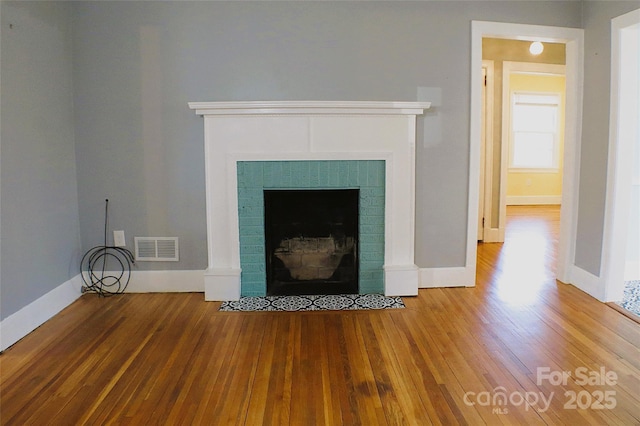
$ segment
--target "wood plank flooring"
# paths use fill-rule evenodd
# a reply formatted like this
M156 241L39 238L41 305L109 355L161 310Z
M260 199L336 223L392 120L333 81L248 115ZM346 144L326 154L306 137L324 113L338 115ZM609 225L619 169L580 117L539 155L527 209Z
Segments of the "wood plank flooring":
M204 302L202 294L130 294L104 299L87 294L0 356L0 413L1 425L378 425L481 424L624 425L640 424L640 325L575 288L555 281L554 276L559 210L553 207L511 208L505 244L478 244L478 285L474 288L422 289L417 297L405 298L406 310L280 313L218 313L219 302ZM546 368L552 379L562 371L572 372L564 384L540 378L537 369ZM618 376L615 384L596 384L601 372ZM582 383L580 372L593 373L592 383Z

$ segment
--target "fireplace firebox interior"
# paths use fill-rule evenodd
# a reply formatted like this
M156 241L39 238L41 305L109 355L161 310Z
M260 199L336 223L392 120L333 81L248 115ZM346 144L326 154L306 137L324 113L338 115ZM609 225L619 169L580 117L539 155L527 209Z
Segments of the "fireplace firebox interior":
M359 189L314 190L264 190L265 224L265 246L267 281L267 295L347 294L358 293L358 235Z

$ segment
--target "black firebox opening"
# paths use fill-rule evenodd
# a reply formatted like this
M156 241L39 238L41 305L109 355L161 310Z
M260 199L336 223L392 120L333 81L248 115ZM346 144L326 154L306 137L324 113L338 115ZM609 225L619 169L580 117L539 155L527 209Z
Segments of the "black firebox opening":
M349 294L358 293L358 235L359 189L342 189L338 190L264 190L267 294L272 295Z

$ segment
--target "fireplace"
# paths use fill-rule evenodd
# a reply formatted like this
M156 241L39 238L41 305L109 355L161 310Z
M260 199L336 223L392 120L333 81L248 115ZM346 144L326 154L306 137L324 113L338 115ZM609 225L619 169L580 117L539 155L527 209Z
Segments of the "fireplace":
M241 296L262 296L268 294L269 268L270 252L279 248L281 238L271 247L267 246L270 233L267 200L275 196L275 203L284 204L283 211L287 206L305 204L301 211L276 212L276 226L287 226L319 216L327 218L333 209L351 202L348 237L352 238L357 257L357 282L349 287L342 287L343 292L368 293L384 293L385 217L385 177L386 161L376 160L296 160L292 161L236 161L237 176L238 224L239 237ZM310 250L315 242L332 234L327 229L311 230L302 225L286 230L287 241L280 251L280 260L295 261L295 256L285 256L287 244L291 252L293 245L297 253ZM348 212L336 212L330 220L335 225L340 220L338 216ZM289 281L287 287L301 289ZM316 213L319 204L328 206ZM301 263L300 268L311 265ZM344 228L335 230L344 233ZM306 255L305 263L311 259ZM335 195L338 199L330 202ZM322 244L331 244L325 240ZM321 283L316 281L314 287ZM302 274L304 269L297 271Z
M266 269L267 295L338 294L349 294L358 293L358 243L359 189L325 190L264 190Z
M359 102L282 101L278 102L193 102L188 105L204 118L205 183L207 226L208 266L204 273L205 300L236 300L242 295L267 295L267 251L272 250L276 260L283 263L287 252L311 246L341 247L337 269L350 262L357 264L354 272L344 272L344 276L357 273L358 293L383 293L389 296L417 295L418 289L418 269L414 262L415 216L415 158L416 116L430 106L428 102ZM336 240L336 235L289 236L273 247L265 239L265 199L265 193L271 191L312 191L321 190L358 190L358 232L351 249L351 240L347 237ZM294 281L321 281L338 278L327 271L312 278L302 269L292 273L295 266L286 266ZM281 268L276 273L288 283L289 278ZM318 259L326 254L315 253Z

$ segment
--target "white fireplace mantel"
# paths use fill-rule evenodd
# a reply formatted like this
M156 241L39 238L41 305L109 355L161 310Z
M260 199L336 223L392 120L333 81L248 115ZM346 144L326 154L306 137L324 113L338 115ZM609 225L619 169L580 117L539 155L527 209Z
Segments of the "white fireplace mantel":
M373 114L386 115L419 115L431 106L429 102L396 102L344 101L340 102L330 101L245 101L241 102L189 102L189 108L196 110L196 114L205 116L210 115L244 115L267 114L283 115L318 114L328 114L369 115Z
M416 117L431 106L428 102L310 101L255 101L251 102L190 102L189 107L204 118L208 267L204 274L205 300L238 300L241 293L241 280L237 188L237 161L328 160L385 160L385 244L384 267L385 294L391 296L417 295L418 289L418 269L414 262L415 208L415 159Z

